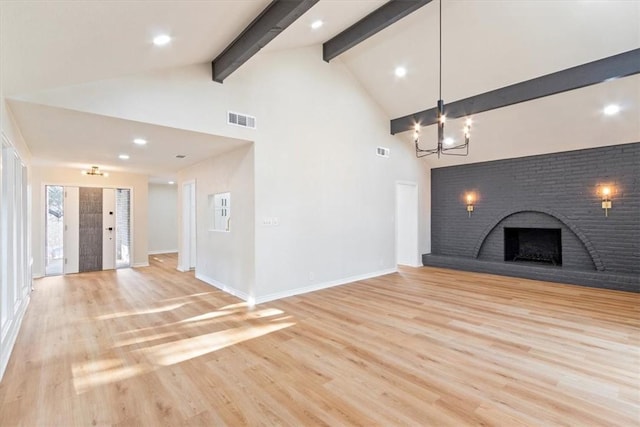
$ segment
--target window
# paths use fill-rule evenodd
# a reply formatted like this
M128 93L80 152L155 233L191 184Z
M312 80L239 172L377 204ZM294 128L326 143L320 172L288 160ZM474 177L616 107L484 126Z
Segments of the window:
M211 222L210 230L215 231L222 231L229 232L230 230L231 208L230 201L230 192L222 193L209 195L208 198Z

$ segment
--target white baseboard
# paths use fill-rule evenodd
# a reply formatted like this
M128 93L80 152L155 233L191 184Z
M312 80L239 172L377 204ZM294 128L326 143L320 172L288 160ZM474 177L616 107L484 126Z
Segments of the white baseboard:
M131 267L135 268L144 267L148 267L149 265L149 263L147 262L139 262L137 263L133 263Z
M421 264L416 263L414 264L399 264L399 266L405 266L415 268L419 268L424 266Z
M250 296L246 293L224 284L214 279L200 273L196 271L195 275L196 279L200 280L225 292L237 297L244 301L248 301Z
M169 254L176 253L178 252L178 249L168 249L166 250L158 250L150 251L149 250L148 255Z
M311 292L372 278L394 273L398 272L397 268L390 268L360 275L353 276L341 279L315 284L308 286L274 293L255 298L255 304L263 303ZM249 294L231 287L200 273L196 272L195 277L200 280L223 291L235 296L245 301L249 301Z
M284 298L333 287L371 278L377 277L397 272L397 268L392 268L364 274L326 282L315 284L308 286L293 289L274 293L262 296L256 298L256 304L268 302Z
M24 300L16 316L12 321L6 334L0 345L0 380L2 379L9 361L11 353L15 344L21 325L23 319L30 301L30 296L27 296Z

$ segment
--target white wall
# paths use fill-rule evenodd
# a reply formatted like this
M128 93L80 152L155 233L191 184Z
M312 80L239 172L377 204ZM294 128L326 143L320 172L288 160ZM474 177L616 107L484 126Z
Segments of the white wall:
M0 94L0 149L6 144L7 151L0 151L0 165L3 161L11 163L11 167L0 167L0 241L0 320L0 380L4 373L30 298L31 284L31 252L29 236L29 220L31 215L30 196L31 188L30 165L31 155L4 99ZM26 178L23 170L26 166Z
M428 181L427 170L415 157L412 147L398 138L389 135L388 119L338 60L330 64L322 63L317 47L266 54L255 57L223 85L225 93L242 84L241 97L212 96L209 100L213 110L235 110L257 116L257 129L253 132L255 161L255 287L232 285L233 291L247 292L249 298L260 302L390 272L396 269L395 242L395 181L417 182L421 190ZM219 158L217 164L208 164L197 174L181 174L181 180L196 179L198 198L198 276L204 276L204 263L212 263L222 255L213 242L203 244L202 239L211 237L201 232L206 192L201 188L214 178L216 168L228 164ZM420 249L429 248L427 218L420 218ZM215 120L207 122L211 131L236 132ZM375 156L378 145L392 149L390 159ZM232 191L232 209L236 212L236 199ZM231 285L228 281L211 277L224 285ZM236 107L237 103L246 103L245 107ZM205 100L193 99L196 104Z
M251 59L221 85L211 82L210 66L206 64L54 90L37 96L38 102L118 117L254 141L255 163L255 286L251 293L259 301L395 270L395 181L418 182L421 195L429 179L421 162L415 159L412 145L389 134L389 119L340 62L336 59L329 64L321 61L321 46L304 48L260 54ZM257 116L257 130L250 130L226 125L226 113L229 109ZM426 214L420 221L420 248L430 247ZM378 145L391 148L391 158L376 157L375 150ZM268 218L278 218L278 226L262 224ZM241 289L250 289L245 285L237 285Z
M196 184L197 234L197 244L196 277L246 300L254 296L255 270L255 259L254 254L255 240L254 147L250 145L202 162L181 172L179 176L179 188L186 181L195 180ZM209 196L230 191L231 199L230 232L212 231L212 212L209 207ZM180 220L182 216L182 209L178 209ZM182 203L180 194L179 203Z
M410 145L389 134L388 118L338 60L329 64L319 61L320 54L316 48L304 48L260 56L242 71L251 74L250 82L259 128L256 140L256 297L259 302L356 279L390 272L396 269L395 242L395 181L409 181L423 185L425 180ZM376 146L390 147L390 158L376 156ZM278 218L278 226L262 225L265 218Z
M150 254L178 252L178 191L176 185L150 183L148 187L148 250Z
M45 244L45 200L44 189L45 185L56 185L86 187L119 188L130 188L132 192L132 244L133 248L132 259L132 266L148 266L148 215L148 177L143 175L119 172L109 172L109 177L102 177L82 175L80 169L43 166L32 166L33 185L32 190L32 236L33 258L33 277L40 277L44 275Z

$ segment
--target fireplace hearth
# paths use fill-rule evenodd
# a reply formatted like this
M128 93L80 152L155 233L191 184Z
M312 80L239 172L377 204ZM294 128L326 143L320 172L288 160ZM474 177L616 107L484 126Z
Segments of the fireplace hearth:
M561 228L514 228L504 227L504 261L513 262L523 262L547 264L555 266L562 266L562 255L561 232Z

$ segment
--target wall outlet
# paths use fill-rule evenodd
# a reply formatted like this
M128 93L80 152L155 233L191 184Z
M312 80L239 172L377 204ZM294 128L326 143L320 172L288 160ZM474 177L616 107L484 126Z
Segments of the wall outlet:
M262 225L265 226L278 226L279 224L279 218L277 217L264 217L262 221Z

